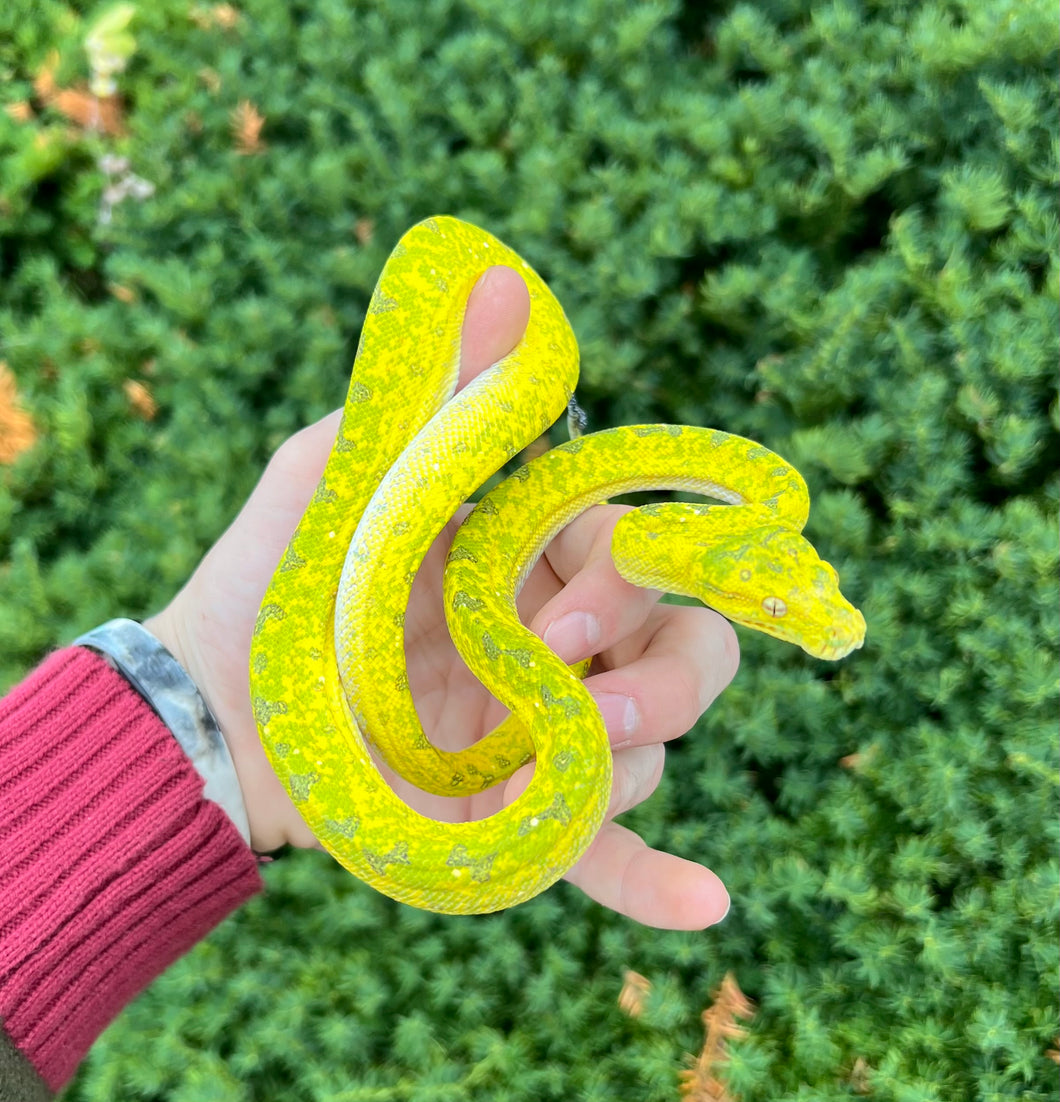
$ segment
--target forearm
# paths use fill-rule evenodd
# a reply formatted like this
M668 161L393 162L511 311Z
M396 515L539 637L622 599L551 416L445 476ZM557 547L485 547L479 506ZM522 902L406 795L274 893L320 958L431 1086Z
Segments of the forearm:
M151 707L100 656L79 647L56 652L0 702L0 842L5 856L0 871L0 1022L16 1047L53 1092L69 1078L95 1038L130 999L261 886L254 856L220 806L202 797L202 779Z

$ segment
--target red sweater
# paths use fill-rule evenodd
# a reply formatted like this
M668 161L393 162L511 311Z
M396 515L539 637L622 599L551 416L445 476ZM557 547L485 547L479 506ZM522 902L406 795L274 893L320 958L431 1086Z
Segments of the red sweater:
M141 989L262 887L255 857L223 810L202 796L203 781L158 716L133 688L96 653L75 646L53 654L0 704L0 1102L22 1102L43 1097L63 1086L100 1032Z

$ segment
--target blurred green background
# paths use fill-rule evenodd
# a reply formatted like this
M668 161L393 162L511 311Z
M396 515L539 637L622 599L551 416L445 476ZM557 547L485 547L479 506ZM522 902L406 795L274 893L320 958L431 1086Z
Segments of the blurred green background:
M660 791L628 820L652 842L713 866L735 902L722 926L700 933L657 933L604 912L564 884L514 911L485 918L437 918L384 900L318 854L298 853L266 870L269 888L145 992L99 1041L65 1099L336 1102L679 1098L679 1073L704 1044L700 1013L727 972L758 1008L717 1069L732 1099L1053 1100L1057 1096L1057 508L1058 504L1056 9L1048 0L776 0L705 5L664 0L424 0L137 4L127 39L110 30L121 107L99 112L86 40L105 7L52 0L6 0L0 13L0 347L7 440L31 417L37 444L0 464L0 682L9 686L50 647L113 615L145 615L167 601L237 510L271 452L287 435L340 403L371 288L397 236L422 216L446 212L483 224L531 260L563 302L583 348L582 399L597 426L651 419L707 424L758 438L801 468L815 498L808 533L870 623L866 648L834 668L745 633L739 678L671 756ZM627 968L652 983L639 1018L616 1005Z

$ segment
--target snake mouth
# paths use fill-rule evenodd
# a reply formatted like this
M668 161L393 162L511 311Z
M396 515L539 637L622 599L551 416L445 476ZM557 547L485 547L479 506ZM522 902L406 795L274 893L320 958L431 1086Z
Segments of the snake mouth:
M863 638L849 638L841 640L827 640L815 647L809 645L802 647L806 652L814 657L829 661L837 661L844 658L854 651L860 649L863 645Z
M859 610L851 608L847 615L843 617L838 625L832 624L825 629L825 638L802 644L804 650L815 657L829 661L838 661L864 645L866 625L864 617Z

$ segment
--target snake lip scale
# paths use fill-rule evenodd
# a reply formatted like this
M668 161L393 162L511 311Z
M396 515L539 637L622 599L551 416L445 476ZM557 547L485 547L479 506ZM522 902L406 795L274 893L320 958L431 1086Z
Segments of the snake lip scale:
M841 594L836 572L801 534L810 507L806 484L790 463L753 441L714 429L675 425L625 426L571 439L527 464L484 497L463 522L449 552L442 585L448 629L465 663L511 713L498 728L463 751L440 751L423 732L410 692L404 652L404 621L412 582L427 550L461 503L568 408L578 376L578 346L561 306L531 266L496 237L466 222L442 215L414 225L394 247L371 298L336 439L323 475L263 597L252 640L250 670L252 703L263 746L280 780L322 845L352 874L397 900L442 913L484 913L512 906L548 888L581 857L603 822L611 787L611 752L602 720L582 681L589 662L570 668L520 623L514 604L520 587L552 536L587 508L614 495L638 489L687 490L720 504L662 503L631 511L615 527L611 550L617 568L629 582L697 598L737 623L799 646L819 658L836 661L863 644L865 619ZM487 266L507 263L525 278L531 301L529 325L517 348L455 395L464 309L470 290ZM396 795L377 768L373 752L413 785L443 795L466 795L498 783L531 759L536 763L529 786L512 804L481 822L441 822L418 814Z

